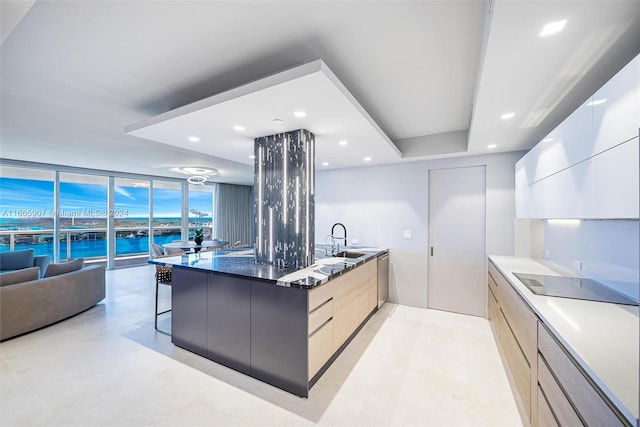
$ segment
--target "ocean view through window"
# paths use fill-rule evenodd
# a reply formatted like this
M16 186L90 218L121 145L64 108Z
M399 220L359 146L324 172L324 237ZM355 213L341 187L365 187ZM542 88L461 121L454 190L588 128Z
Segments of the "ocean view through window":
M0 251L10 250L11 247L20 248L34 248L37 255L53 254L54 230L54 184L55 175L53 171L49 171L1 166L0 171Z
M77 258L106 258L107 254L106 240L107 236L107 218L108 214L107 191L108 182L107 177L72 173L60 173L59 188L60 211L57 212L60 230L59 247L61 260Z
M117 266L145 263L149 256L150 238L159 245L182 239L183 234L192 236L195 227L202 227L211 234L213 221L213 186L207 185L193 190L178 180L140 179L107 175L76 173L66 171L57 173L53 170L10 166L3 164L0 168L0 251L6 251L33 248L38 255L50 255L53 259L57 248L59 261L81 257L90 261L106 262L109 257L109 217L113 218L112 236L114 240L112 258ZM187 206L199 215L183 213L182 206ZM110 184L113 191L113 201L108 201ZM54 209L56 193L59 201L58 207ZM55 238L56 223L59 234ZM108 176L114 176L112 185Z
M206 185L189 185L189 195L188 202L189 212L188 216L189 220L188 230L190 239L193 238L196 229L202 228L204 233L205 239L213 239L212 215L213 205L213 187Z

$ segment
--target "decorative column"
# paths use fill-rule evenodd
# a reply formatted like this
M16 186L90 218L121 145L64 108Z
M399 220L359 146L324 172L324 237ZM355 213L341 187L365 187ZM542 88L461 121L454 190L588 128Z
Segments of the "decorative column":
M315 137L311 132L301 129L293 131L255 139L255 188L256 236L256 262L274 264L280 267L290 267L301 268L310 265L314 258L314 217Z

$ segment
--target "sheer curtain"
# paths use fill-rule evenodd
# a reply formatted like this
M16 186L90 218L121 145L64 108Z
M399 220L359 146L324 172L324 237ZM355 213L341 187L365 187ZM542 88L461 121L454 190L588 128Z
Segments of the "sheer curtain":
M213 219L215 232L213 237L217 239L228 241L230 245L238 241L244 244L254 245L254 233L253 200L252 187L239 185L223 184L216 184L215 190L214 213Z

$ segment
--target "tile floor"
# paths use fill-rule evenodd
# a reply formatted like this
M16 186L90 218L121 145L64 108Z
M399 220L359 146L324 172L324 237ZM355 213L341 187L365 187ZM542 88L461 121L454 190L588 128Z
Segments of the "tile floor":
M154 286L152 265L111 271L107 273L107 299L97 306L71 319L33 333L0 344L0 426L44 425L129 425L133 426L162 425L292 425L372 426L377 425L410 426L508 426L522 426L487 320L443 312L386 304L377 312L311 391L309 399L302 399L173 346L169 337L153 330Z

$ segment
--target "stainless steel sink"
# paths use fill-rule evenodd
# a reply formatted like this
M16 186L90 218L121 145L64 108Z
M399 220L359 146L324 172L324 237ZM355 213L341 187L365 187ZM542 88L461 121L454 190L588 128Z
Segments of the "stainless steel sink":
M331 256L337 257L352 258L357 258L361 257L365 255L364 253L349 251L341 251Z

